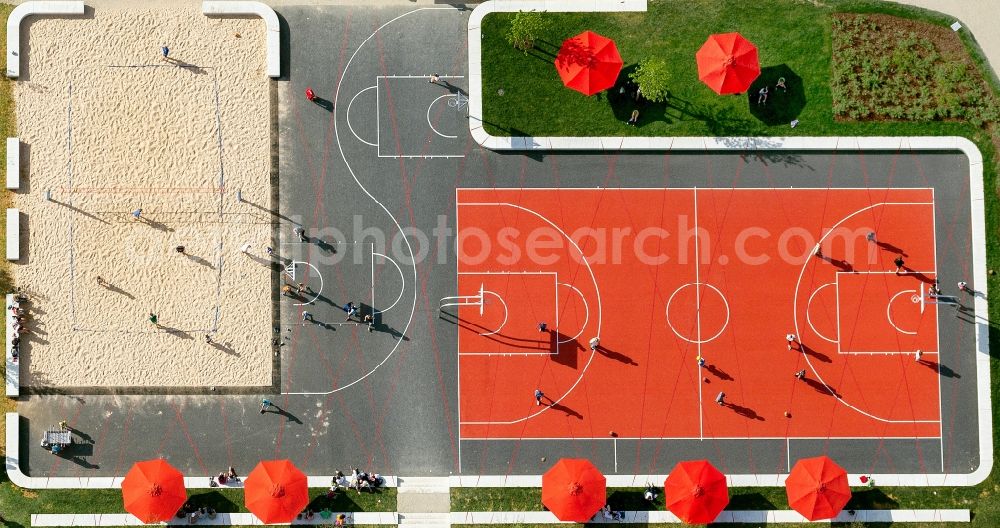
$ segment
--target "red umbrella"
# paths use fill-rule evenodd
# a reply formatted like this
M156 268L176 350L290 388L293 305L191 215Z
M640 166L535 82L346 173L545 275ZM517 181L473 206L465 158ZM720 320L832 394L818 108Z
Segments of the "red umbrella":
M171 520L186 500L186 494L183 475L175 468L162 459L155 459L135 463L126 475L121 485L122 489L124 509L145 523L153 523Z
M586 459L561 459L548 471L542 477L542 503L561 521L587 522L606 504L606 479L597 468Z
M260 462L248 475L244 481L246 507L266 524L290 523L309 504L307 477L288 460L270 460Z
M589 96L614 86L623 64L614 41L588 30L563 42L555 61L556 68L565 86Z
M706 460L680 461L665 480L664 489L666 507L684 522L690 524L706 524L714 521L729 502L728 490L725 476Z
M811 521L833 518L840 512L849 500L851 495L846 471L826 456L798 460L785 482L789 505Z
M696 54L699 78L714 91L721 95L745 92L760 73L757 48L738 33L712 34Z

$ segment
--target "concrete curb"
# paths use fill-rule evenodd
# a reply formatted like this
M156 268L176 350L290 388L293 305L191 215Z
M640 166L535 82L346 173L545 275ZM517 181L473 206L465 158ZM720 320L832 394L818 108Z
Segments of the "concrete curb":
M36 527L75 526L146 526L139 519L130 514L31 514L31 526ZM347 525L397 525L397 514L394 512L345 512ZM251 513L218 513L214 519L204 518L198 519L197 524L214 526L255 525L265 525L262 521ZM293 525L333 525L333 518L324 519L317 514L313 519L307 520L302 519L292 522ZM176 518L166 523L158 523L162 525L188 525L188 519Z
M20 74L20 28L22 20L29 16L56 15L84 15L84 0L67 0L61 1L42 0L26 2L14 8L10 14L7 21L7 78L18 78Z
M266 27L266 53L267 59L266 72L269 77L276 78L281 76L280 24L277 15L273 9L261 2L237 0L205 0L202 4L202 11L205 16L255 15L263 19Z
M855 510L853 514L843 510L837 517L825 522L880 522L884 523L899 522L971 522L970 510ZM451 512L451 524L575 524L558 520L552 512L539 511L535 512ZM713 523L751 523L755 524L790 523L804 523L810 521L794 510L728 510L722 512ZM659 523L683 523L680 519L668 511L625 511L623 521L612 521L601 518L588 521L588 524L612 524L625 523L636 524Z

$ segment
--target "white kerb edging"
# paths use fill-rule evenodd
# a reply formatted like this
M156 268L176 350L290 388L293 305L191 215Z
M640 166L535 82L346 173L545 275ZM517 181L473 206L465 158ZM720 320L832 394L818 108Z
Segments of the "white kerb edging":
M255 15L263 19L266 29L266 71L268 76L274 78L281 77L280 26L278 17L274 10L262 2L235 0L205 0L202 4L202 11L205 16L246 15Z
M20 143L18 138L7 138L6 143L6 188L9 190L15 190L19 188L20 184Z
M6 339L5 346L5 355L6 363L5 376L6 396L14 398L19 397L19 361L14 361L12 352L13 347L10 339ZM8 309L14 302L14 294L7 294L5 298L5 310L6 336L13 336L13 329L14 317L12 311Z
M971 522L971 514L969 509L939 510L856 510L853 515L847 511L842 511L833 519L819 522L852 522L857 521L865 523L879 522L883 523L902 522ZM575 524L570 522L560 521L549 511L533 511L531 512L454 512L450 514L451 524L505 524ZM761 524L784 523L805 523L810 521L794 510L728 510L722 512L713 523L732 523ZM623 521L610 521L602 518L588 521L588 524L616 524L683 523L680 519L668 511L625 511Z
M20 74L20 31L21 21L28 16L53 15L84 15L84 0L66 0L64 1L27 1L14 8L10 14L7 21L7 78L18 78Z
M130 514L91 514L80 513L76 514L31 514L31 527L78 526L146 526L139 519ZM197 525L223 526L265 525L261 520L251 513L218 513L214 519L203 517L197 520ZM345 512L348 525L396 525L398 518L396 512ZM333 518L324 519L318 513L311 520L299 519L293 521L292 525L333 525ZM175 518L168 522L159 524L174 525L188 525L188 520L184 518Z
M17 261L20 257L20 239L19 235L20 229L20 217L19 210L15 208L8 208L6 211L6 258L10 261Z

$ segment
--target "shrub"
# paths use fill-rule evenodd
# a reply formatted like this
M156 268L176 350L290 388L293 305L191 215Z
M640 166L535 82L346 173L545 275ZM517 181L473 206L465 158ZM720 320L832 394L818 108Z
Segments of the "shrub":
M652 102L662 102L667 99L668 91L668 80L669 76L666 62L661 59L646 59L641 61L635 71L629 74L630 79L638 85L644 98Z
M542 14L538 12L524 12L522 11L515 14L511 21L510 28L507 35L507 41L516 48L525 52L534 47L534 41L542 35L546 30L548 25Z

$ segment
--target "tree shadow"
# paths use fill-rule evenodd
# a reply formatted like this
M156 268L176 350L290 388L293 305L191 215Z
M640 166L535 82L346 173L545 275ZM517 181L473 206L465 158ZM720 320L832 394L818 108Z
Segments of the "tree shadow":
M852 496L845 506L844 510L873 509L896 509L899 505L898 501L888 496L877 488L872 488L861 491L856 491L852 490Z
M788 124L800 115L807 102L802 78L785 64L762 68L760 74L747 91L747 97L750 113L759 120L768 125ZM766 102L758 105L759 91L766 87L768 91ZM784 78L785 89L776 86L777 82Z
M205 491L201 491L191 488L188 492L188 502L195 507L209 507L219 512L234 512L239 511L242 505L238 505L228 498L228 497L217 490Z

